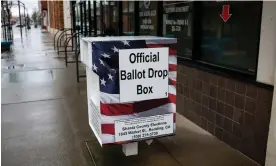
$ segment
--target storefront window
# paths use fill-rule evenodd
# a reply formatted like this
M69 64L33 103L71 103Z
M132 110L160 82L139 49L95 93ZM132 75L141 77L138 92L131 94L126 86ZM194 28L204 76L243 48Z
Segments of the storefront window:
M109 2L107 1L102 1L102 5L103 15L103 30L107 29L106 28L110 26L109 21L109 11L110 13L109 8Z
M94 24L93 26L94 22L94 1L92 0L90 0L90 8L91 12L89 15L89 9L88 11L88 15L87 13L88 19L89 20L90 18L91 26L89 23L89 29L90 33L89 34L93 36L94 34Z
M134 20L135 22L134 17L134 1L123 1L123 20L122 18L123 24L123 34L126 35L134 35Z
M102 24L101 17L100 2L99 0L98 0L94 3L96 3L96 15L97 29L97 35L101 34L102 30Z
M201 49L202 55L199 60L201 61L212 64L245 72L255 73L256 63L258 52L258 45L260 32L259 28L260 24L261 8L261 2L203 2L202 19L202 42ZM229 5L229 13L232 14L229 19L225 23L220 16L222 12L223 5Z
M87 24L86 13L86 9L87 7L86 2L81 2L80 5L82 14L81 12L81 21L82 25L81 23L83 35L86 36L87 34Z
M86 26L87 30L86 35L89 35L90 26L89 23L90 16L89 9L90 5L88 4L91 2L87 1L86 0L85 11L85 15L86 19L85 17L86 22Z
M75 8L75 16L76 20L75 18L76 24L75 22L76 27L80 27L81 18L80 17L80 13L79 4L76 4L74 10Z
M117 2L107 1L102 1L103 19L102 25L103 27L103 34L105 35L112 36L117 34L118 32L118 27L117 23L118 11Z
M140 1L139 4L139 26L140 26L139 30L140 30L139 34L142 35L157 35L157 1Z
M177 42L176 47L178 56L183 58L191 58L192 56L192 48L193 44L192 27L193 27L192 22L192 6L192 2L170 1L165 1L167 2L163 2L163 32L164 36L169 37L173 37L177 38Z
M109 26L110 29L108 30L112 31L109 33L114 33L114 35L118 35L119 30L118 27L118 2L116 1L110 1L109 4L110 13L109 11L110 28Z

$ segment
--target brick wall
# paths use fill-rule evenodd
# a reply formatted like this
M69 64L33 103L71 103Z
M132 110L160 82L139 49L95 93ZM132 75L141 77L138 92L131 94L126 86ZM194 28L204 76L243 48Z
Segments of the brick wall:
M272 88L262 88L255 85L234 80L215 75L195 68L191 68L183 65L179 65L177 78L178 82L177 89L177 112L183 115L187 118L212 134L218 138L251 158L260 164L264 165L266 151L266 147L269 125L272 101Z
M49 1L49 5L50 21L50 27L56 29L60 29L64 28L64 18L63 11L64 13L63 8L63 1Z
M40 1L41 3L41 10L47 10L47 1Z

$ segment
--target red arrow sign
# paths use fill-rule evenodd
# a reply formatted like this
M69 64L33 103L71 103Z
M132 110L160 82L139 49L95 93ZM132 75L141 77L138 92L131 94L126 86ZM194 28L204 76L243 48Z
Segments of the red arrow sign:
M230 5L223 5L222 11L222 15L221 13L220 16L223 20L225 22L227 22L229 18L230 18L232 14L228 13L230 12Z

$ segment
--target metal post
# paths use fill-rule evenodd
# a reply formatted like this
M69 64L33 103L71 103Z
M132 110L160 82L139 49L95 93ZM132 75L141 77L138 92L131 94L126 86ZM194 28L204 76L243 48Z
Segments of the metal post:
M94 15L93 13L94 17L94 36L97 36L97 4L95 4L100 2L93 1L93 9Z
M104 26L103 21L103 3L104 2L100 1L100 33L103 37L104 29L103 24Z
M84 12L84 17L83 15L84 19L83 20L85 24L84 29L85 27L85 31L84 36L87 36L87 14L86 9L87 11L86 6L86 2L83 2Z
M82 2L79 3L80 13L80 27L81 35L83 35L83 15L82 10L83 12L82 7Z
M11 16L10 11L8 7L8 3L7 1L7 6L8 20L8 31L9 35L8 36L10 42L12 39L11 33L12 29L9 28L12 28L10 24L11 17L10 19Z
M78 45L75 51L76 61L76 70L77 78L77 82L79 82L80 75L79 74L79 59L78 55L79 57L78 47ZM80 49L80 48L79 47L79 49Z
M25 12L26 8L24 4L23 5L24 9L24 13L25 25L25 31L27 31L27 26L26 25L27 21L26 20L26 16Z
M4 26L3 24L4 38L5 42L7 39L7 32L6 19L5 14L6 16L6 11L5 11L3 6L2 5L3 9L3 13L1 13L5 15L1 17L3 17L3 22Z
M76 31L76 23L75 19L76 21L75 16L75 5L76 7L74 0L72 3L71 1L71 5L72 17L72 22L73 22L72 26L73 24L72 29L72 35L74 31L75 33ZM73 52L74 45L76 47L74 44L76 39L72 38L71 42L72 40L72 50Z
M20 31L21 37L22 39L22 28L21 19L20 6L20 1L18 1L19 15L20 27Z
M89 31L88 29L89 33L89 36L93 35L92 34L92 23L91 10L91 3L92 2L88 1L88 14L89 12L88 16L89 20L88 19L89 23Z
M123 2L122 1L118 1L118 20L117 18L118 24L118 30L119 28L118 34L119 36L123 35L123 24L122 17L123 19L122 12L123 11L122 4Z

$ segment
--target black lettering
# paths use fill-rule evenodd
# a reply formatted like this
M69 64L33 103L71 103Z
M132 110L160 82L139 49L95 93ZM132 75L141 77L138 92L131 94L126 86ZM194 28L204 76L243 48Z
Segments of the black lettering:
M158 70L155 70L155 74L154 75L155 77L158 76Z
M154 53L152 61L155 62L159 61L157 59L157 55L155 54Z
M137 75L138 79L141 79L143 77L143 73L142 72L138 72Z
M146 94L148 93L148 88L146 87L143 88L143 93Z
M165 79L168 75L168 71L167 70L163 70L164 75L163 73L163 79Z
M158 76L161 77L162 77L163 73L162 70L159 70L158 72Z
M153 93L152 88L154 87L152 86L150 87L149 88L149 93Z
M143 77L145 80L145 70L143 70Z
M126 78L126 71L125 70L121 70L121 80L125 80Z
M157 52L157 62L159 62L159 52Z
M137 53L136 58L136 62L139 63L140 63L140 61L141 53Z
M154 72L153 68L149 68L148 71L148 78L152 78L154 74Z
M132 79L132 75L131 72L128 72L127 75L127 79L130 80Z
M129 61L132 63L135 63L136 61L136 57L134 53L131 53L129 57ZM138 54L139 54L139 53L138 52ZM134 58L134 59L133 60L133 58Z
M142 85L137 85L137 94L142 94Z
M151 60L149 58L151 57L148 55L145 56L145 61L148 62Z

